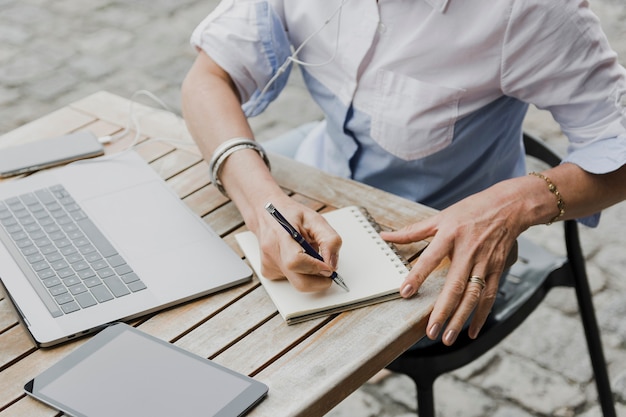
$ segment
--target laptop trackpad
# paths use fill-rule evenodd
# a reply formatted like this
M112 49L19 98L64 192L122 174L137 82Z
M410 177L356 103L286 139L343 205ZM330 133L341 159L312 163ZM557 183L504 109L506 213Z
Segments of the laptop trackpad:
M185 207L182 211L180 206L184 204L159 181L151 181L106 195L92 198L80 202L87 213L120 252L132 260L147 258L157 259L160 253L173 253L176 249L215 235L203 224L202 220Z

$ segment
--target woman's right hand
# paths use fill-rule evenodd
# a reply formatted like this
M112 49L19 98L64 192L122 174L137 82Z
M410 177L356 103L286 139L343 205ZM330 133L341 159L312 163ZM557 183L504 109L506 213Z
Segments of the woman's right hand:
M265 209L263 204L256 212L257 220L255 233L258 239L261 253L262 274L269 279L287 279L297 290L305 292L321 291L329 287L332 283L330 276L337 266L339 250L341 246L341 238L319 213L299 203L285 195L274 199L271 202L281 213L320 254L325 262L320 261L305 253L302 248Z

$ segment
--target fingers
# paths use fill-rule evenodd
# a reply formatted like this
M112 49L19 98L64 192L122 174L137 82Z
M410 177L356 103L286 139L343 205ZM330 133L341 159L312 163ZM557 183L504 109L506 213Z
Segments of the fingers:
M449 346L453 344L473 313L468 335L472 338L476 338L490 313L498 291L500 272L486 272L486 264L475 266L469 274L464 271L450 269L447 280L431 314L426 331L428 337L434 340L441 334L442 343ZM445 330L443 327L446 322Z
M380 235L385 240L394 243L403 244L416 242L427 238L434 235L436 230L434 228L435 217L424 221L412 224L395 231L381 231Z
M497 281L490 279L488 285L486 280L477 275L472 275L464 285L458 304L453 311L446 311L446 308L435 310L431 316L433 323L428 329L430 338L435 338L439 335L439 331L447 316L451 313L448 323L442 335L442 342L446 345L450 346L455 342L457 338L471 314L475 314L473 322L474 323L473 334L477 334L489 313L492 305L482 301L488 291L492 291L495 283L495 290L497 293ZM477 316L479 311L477 307L482 303L483 307L480 311L480 320ZM470 337L475 338L472 334L470 331ZM458 284L463 285L461 280Z
M404 298L409 298L413 296L425 281L432 271L434 271L445 257L451 250L449 243L444 243L447 241L435 239L424 251L416 264L411 270L400 287L400 295Z
M441 335L444 344L451 345L472 316L469 332L470 337L475 338L484 324L494 303L502 271L515 261L515 239L527 227L523 221L524 213L517 209L521 206L510 203L511 194L505 198L500 187L495 186L457 202L429 218L394 232L380 233L384 239L398 244L415 242L429 238L430 243L422 253L400 288L400 294L404 297L411 297L445 258L449 258L450 265L443 288L435 303L426 331L429 338L436 339Z
M487 278L487 283L482 295L479 299L469 330L469 336L473 339L477 338L481 329L490 313L497 296L500 278L500 275L493 275L488 277Z
M342 242L339 236L320 214L303 206L282 204L281 207L285 207L283 214L293 227L300 232L305 239L322 257L325 261L321 261L306 253L300 245L276 222L269 221L264 224L266 230L262 233L261 246L262 274L269 279L276 279L287 278L293 287L300 291L306 292L321 291L331 286L332 282L329 278L335 270L338 262L338 254Z
M421 255L401 286L400 295L406 298L413 296L427 278L439 265L446 256L452 259L445 283L432 311L426 331L428 337L434 340L441 336L444 344L449 345L453 344L473 313L473 317L469 331L469 337L476 338L491 311L498 289L499 280L505 255L481 245L463 245L440 230ZM420 239L431 231L426 227L422 227L420 233L416 232L417 228L402 231L393 237L402 240L409 235Z
M319 248L317 250L331 270L326 269L319 271L325 276L329 276L337 268L339 252L342 244L342 239L337 233L326 221L321 215L315 212L315 215L306 218L306 222L303 226L309 236L308 241Z

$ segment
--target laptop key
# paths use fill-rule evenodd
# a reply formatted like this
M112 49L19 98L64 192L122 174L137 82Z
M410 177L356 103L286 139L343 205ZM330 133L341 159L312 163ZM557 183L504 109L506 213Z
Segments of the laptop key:
M82 282L75 274L64 279L63 280L64 285L68 287L72 287L73 286L81 283Z
M107 267L97 271L98 276L101 278L105 278L110 277L115 275L115 273L111 268Z
M123 258L119 255L114 255L107 258L108 263L114 268L125 264L126 263Z
M83 284L81 283L76 285L70 286L68 287L71 293L74 295L88 291L87 287Z
M59 284L48 289L50 293L52 296L56 296L65 293L67 293L67 288L63 285Z
M138 275L135 273L128 273L130 274L125 274L121 276L121 278L126 284L130 284L131 282L138 281L139 279Z
M88 262L93 263L103 258L96 252L95 252L85 255L85 258Z
M83 284L89 288L102 284L102 282L99 277L94 276L89 278L88 278L83 281Z
M40 249L42 254L46 255L51 254L57 252L57 249L52 245L47 246L43 247Z
M65 256L68 256L74 253L77 253L76 247L75 249L74 246L65 246L67 247L60 248L60 252Z
M120 279L116 276L112 276L107 278L103 278L102 280L116 297L121 297L130 293L128 289Z
M119 275L122 275L127 274L133 272L132 268L128 265L126 263L115 268L115 272Z
M74 301L71 302L66 304L62 304L61 308L63 311L64 312L67 314L80 310L80 306Z
M6 229L8 233L13 233L22 230L22 227L18 224L13 224L15 225L7 226ZM26 228L24 229L28 231L28 229Z
M88 269L82 270L78 272L79 277L84 280L88 278L93 277L96 275L94 271L90 268Z
M14 225L18 223L16 219L12 216L0 220L0 222L4 227Z
M81 259L73 263L72 262L72 267L76 272L90 268L89 264L82 259L82 256Z
M142 290L147 288L145 284L142 281L138 280L136 281L134 281L128 284L128 288L133 292L141 291Z
M28 256L39 252L38 248L33 245L22 248L21 249L21 250L24 256Z
M35 194L39 199L42 203L46 204L51 203L56 201L55 197L53 196L51 192L46 189L41 189L43 190L39 190L35 191Z
M105 285L97 285L97 286L90 288L91 294L92 293L96 300L100 303L108 301L114 299L113 295L111 293L107 288Z
M19 197L21 201L25 204L29 206L32 205L37 204L39 203L34 193L27 193L20 196Z
M27 256L27 261L28 259L29 263L34 264L43 260L44 258L39 252L32 254Z
M59 277L53 276L53 277L42 280L43 284L47 287L52 287L57 285L61 283L61 281Z
M58 276L64 279L74 275L74 271L71 268L67 267L56 272Z
M76 253L72 253L67 256L66 260L76 269L75 263L76 264L80 262L83 261L83 257L80 254Z
M56 274L52 269L48 268L47 268L37 273L40 279L43 280L56 276Z
M97 302L93 296L88 292L82 292L84 293L77 294L75 297L76 300L81 307L84 308L90 307L97 304Z
M55 299L58 304L61 305L68 303L74 300L74 299L71 294L67 293L62 293L62 294L55 296Z
M95 271L102 269L109 267L106 261L102 259L101 259L92 263L91 266Z

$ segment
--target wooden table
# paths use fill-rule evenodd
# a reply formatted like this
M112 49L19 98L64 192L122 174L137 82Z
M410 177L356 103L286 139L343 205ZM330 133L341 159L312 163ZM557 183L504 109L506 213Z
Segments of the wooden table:
M251 282L132 322L144 331L266 383L270 388L268 397L250 412L250 416L319 416L327 412L424 335L425 324L447 269L443 265L429 278L416 297L410 300L397 300L287 327L256 278ZM191 208L222 236L234 250L242 254L232 235L246 229L238 210L209 183L208 167L191 141L182 121L173 114L135 103L134 110L140 126L141 142L136 149ZM321 210L356 204L365 206L384 227L397 228L433 213L430 209L353 181L337 178L281 157L272 157L273 174L284 190L311 207ZM83 339L47 349L38 349L31 341L4 294L0 292L0 416L56 416L58 412L24 395L23 384L83 343ZM128 121L129 101L106 92L99 92L0 137L0 147L81 130L89 130L100 136L113 134L122 130ZM423 244L419 243L400 247L401 254L413 260ZM130 137L106 146L108 154L128 146ZM167 138L179 141L174 144L159 138Z

